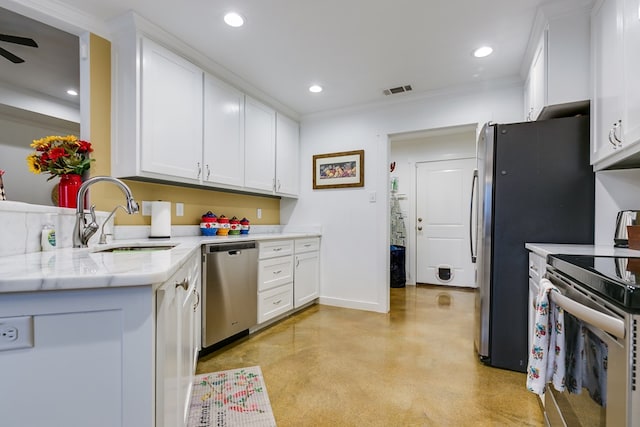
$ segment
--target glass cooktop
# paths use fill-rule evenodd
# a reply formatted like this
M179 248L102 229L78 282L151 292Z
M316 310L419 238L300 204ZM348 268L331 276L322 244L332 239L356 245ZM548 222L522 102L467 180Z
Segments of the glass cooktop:
M606 299L622 307L634 311L640 311L640 257L626 257L579 255L550 255L547 262L558 271L587 287Z

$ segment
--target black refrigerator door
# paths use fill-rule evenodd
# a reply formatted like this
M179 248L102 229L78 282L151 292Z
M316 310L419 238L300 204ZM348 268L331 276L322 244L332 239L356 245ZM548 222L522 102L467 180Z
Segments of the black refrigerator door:
M525 372L527 363L528 254L524 246L526 242L592 244L594 232L594 174L589 163L589 116L584 116L498 126L495 150L492 267L492 289L490 339L490 365Z

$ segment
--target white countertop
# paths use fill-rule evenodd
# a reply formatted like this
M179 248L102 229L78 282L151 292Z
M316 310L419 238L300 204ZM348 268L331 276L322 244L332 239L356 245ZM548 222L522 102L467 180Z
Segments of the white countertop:
M545 257L551 254L584 255L615 256L640 257L640 250L637 250L625 248L616 248L612 246L602 245L567 244L530 243L526 243L525 248L541 256Z
M201 244L241 241L250 241L292 239L321 236L317 233L270 233L229 236L195 236L164 239L140 239L118 240L106 245L97 245L87 248L70 248L0 257L0 294L7 293L135 286L160 284L169 279L195 252L200 251ZM137 251L124 253L96 252L100 250L121 246L161 246L170 244L176 246L170 250L154 251Z

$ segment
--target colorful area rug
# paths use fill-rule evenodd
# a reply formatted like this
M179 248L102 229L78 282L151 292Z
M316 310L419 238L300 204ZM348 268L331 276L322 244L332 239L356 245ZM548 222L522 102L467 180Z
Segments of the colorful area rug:
M229 427L233 426L272 427L276 425L260 366L216 372L195 376L191 400L188 427Z

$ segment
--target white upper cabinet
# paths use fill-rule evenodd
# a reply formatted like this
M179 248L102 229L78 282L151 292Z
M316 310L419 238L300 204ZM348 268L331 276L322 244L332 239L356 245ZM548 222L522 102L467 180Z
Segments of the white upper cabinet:
M245 188L273 192L275 181L275 137L276 111L266 105L246 95L245 100L245 157L244 161L245 173Z
M640 140L640 78L638 78L638 70L640 70L640 0L624 0L624 46L623 50L624 62L624 83L625 105L623 113L623 121L624 139L629 143L635 143Z
M205 74L204 87L204 130L203 161L204 165L203 182L217 184L222 184L240 187L244 186L244 158L245 154L244 141L244 94L236 89L209 75Z
M592 122L591 141L592 148L591 162L596 170L622 167L637 166L640 162L640 83L637 77L637 72L640 61L638 53L640 46L640 18L639 14L640 0L602 0L594 5L592 16L592 40L593 100L591 118Z
M299 194L299 149L299 124L291 119L279 113L276 116L276 176L275 189L276 193L281 195L296 196Z
M139 178L169 183L177 183L235 190L248 193L297 197L299 184L299 124L279 114L276 126L276 110L252 98L209 73L213 63L132 12L114 21L112 46L113 82L113 102L111 175L123 178Z
M141 90L141 171L199 180L201 171L202 123L202 70L186 60L146 38L142 38Z
M549 2L541 7L534 26L534 33L538 35L532 40L531 55L524 90L524 116L527 121L537 120L545 106L588 100L590 96L589 85L590 80L589 67L590 54L589 50L590 10L586 5L568 12L564 3Z
M622 15L622 0L606 0L595 5L592 14L592 53L593 99L591 124L592 144L591 163L593 164L612 154L622 146L622 133L620 127L622 116L622 95L623 79L622 62L623 40L622 27L619 20Z
M537 46L531 65L525 89L525 115L527 121L532 121L537 118L546 103L546 70L545 66L546 40L546 32L544 32Z

